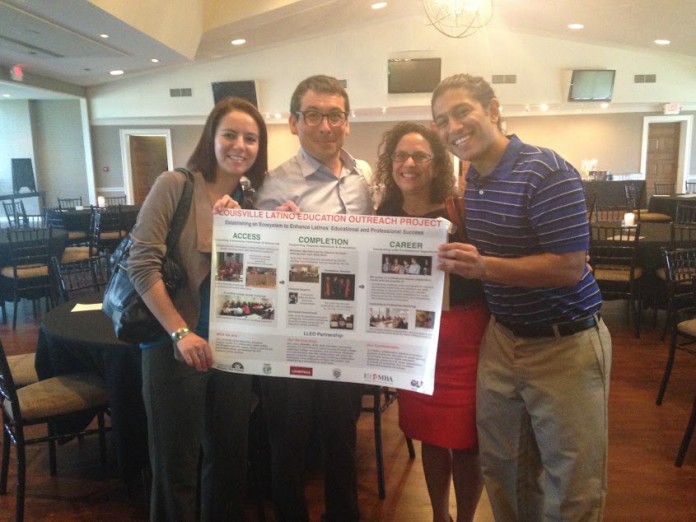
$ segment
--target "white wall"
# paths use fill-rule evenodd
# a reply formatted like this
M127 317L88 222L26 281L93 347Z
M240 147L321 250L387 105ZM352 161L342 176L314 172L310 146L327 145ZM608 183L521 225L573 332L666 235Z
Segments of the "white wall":
M11 101L3 99L0 103L0 194L12 194L11 158L31 158L35 167L31 122L28 100Z
M256 80L260 111L271 113L280 112L287 116L290 94L300 80L312 74L323 73L347 80L352 106L356 111L355 121L387 121L428 118L429 94L387 95L387 59L396 56L424 54L442 57L443 77L458 72L468 72L489 78L493 74L517 74L518 83L514 85L497 85L496 89L508 115L523 114L526 106L535 114L539 102L553 104L552 109L566 113L580 111L597 111L597 104L565 104L570 71L574 68L613 68L617 70L614 100L609 111L658 112L664 102L678 102L687 109L696 107L696 60L658 50L651 52L602 47L486 28L473 36L463 39L446 38L432 28L424 26L421 17L410 17L377 24L235 57L200 63L129 78L89 89L91 123L97 125L126 124L201 123L213 104L211 81ZM634 74L657 74L657 84L633 84ZM192 87L193 97L170 98L169 88ZM384 116L379 109L385 106L391 107Z

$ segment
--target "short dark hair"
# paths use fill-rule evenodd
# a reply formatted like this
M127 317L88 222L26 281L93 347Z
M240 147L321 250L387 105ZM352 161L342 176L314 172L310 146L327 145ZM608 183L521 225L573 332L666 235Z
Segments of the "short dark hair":
M228 97L218 102L208 116L198 142L187 163L189 170L200 171L207 182L215 181L217 160L215 154L215 133L222 118L229 113L235 111L244 112L253 118L259 128L259 147L257 157L254 163L245 175L250 181L254 189L259 188L268 168L268 137L265 122L262 116L254 105L248 101L238 97Z
M434 106L435 100L449 90L456 89L463 89L468 91L484 108L488 108L492 100L497 97L493 89L489 83L480 76L474 76L462 73L450 76L441 81L434 89L431 99L431 108ZM499 117L497 124L498 128L502 130L502 122Z
M343 97L345 106L345 112L349 113L350 109L349 98L347 93L340 81L332 77L324 75L315 75L305 79L298 84L291 97L290 110L291 115L296 115L301 109L301 101L306 92L310 90L324 94L335 94Z
M421 135L429 144L433 154L432 167L434 174L431 188L430 203L441 203L449 196L454 194L454 178L452 162L448 153L437 133L422 124L411 122L400 122L384 133L378 149L379 154L375 179L376 183L384 185L384 193L380 208L392 212L400 210L403 204L403 197L393 178L393 161L391 157L403 135L414 133Z

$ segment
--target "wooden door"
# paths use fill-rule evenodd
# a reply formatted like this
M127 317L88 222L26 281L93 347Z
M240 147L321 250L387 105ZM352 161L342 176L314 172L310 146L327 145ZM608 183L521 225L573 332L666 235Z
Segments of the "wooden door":
M680 122L668 122L666 123L650 123L648 133L646 167L646 189L648 196L653 195L655 183L669 183L673 185L675 192L683 192L683 187L677 187L679 160L680 132Z
M131 135L129 139L131 164L131 169L133 192L132 196L134 204L142 204L157 176L168 169L167 152L167 141L165 137L159 136L137 136Z

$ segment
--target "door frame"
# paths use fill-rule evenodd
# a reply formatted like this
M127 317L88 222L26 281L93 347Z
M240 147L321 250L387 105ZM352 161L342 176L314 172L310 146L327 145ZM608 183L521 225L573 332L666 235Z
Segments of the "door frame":
M643 119L643 126L641 150L641 157L640 172L647 177L648 134L650 125L654 123L671 123L680 122L680 141L679 146L677 176L677 186L682 188L678 192L682 192L689 175L690 168L693 128L693 115L662 115L658 116L645 116Z
M170 129L120 129L119 132L122 155L123 184L127 202L132 204L133 200L133 181L131 163L130 136L160 137L165 138L167 159L167 170L173 170L173 159L171 141L171 133Z

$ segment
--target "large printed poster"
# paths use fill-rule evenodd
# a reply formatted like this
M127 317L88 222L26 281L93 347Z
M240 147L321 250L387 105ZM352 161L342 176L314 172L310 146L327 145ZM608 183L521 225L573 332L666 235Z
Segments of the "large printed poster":
M444 272L435 269L437 246L446 241L449 222L439 219L359 215L314 214L234 209L214 217L211 292L210 343L215 355L215 366L222 370L260 375L328 380L383 385L432 394L444 279Z

